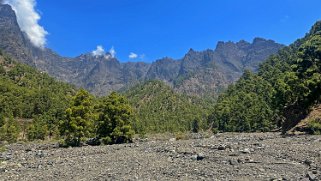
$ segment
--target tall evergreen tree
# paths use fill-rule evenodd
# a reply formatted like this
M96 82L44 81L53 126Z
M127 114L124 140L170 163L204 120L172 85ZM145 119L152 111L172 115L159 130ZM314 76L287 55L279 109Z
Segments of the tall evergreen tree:
M126 99L122 96L114 92L109 95L109 96L102 99L99 108L98 124L97 133L98 137L103 139L106 144L117 143L115 144L131 142L134 132L132 128L132 121L134 121L134 115L131 107Z
M86 91L82 89L77 92L77 94L73 97L72 102L70 107L66 109L65 114L65 119L62 121L60 129L61 129L61 132L65 138L65 142L67 145L76 146L80 146L82 141L87 137L91 136L93 129L94 116L93 113L93 97Z

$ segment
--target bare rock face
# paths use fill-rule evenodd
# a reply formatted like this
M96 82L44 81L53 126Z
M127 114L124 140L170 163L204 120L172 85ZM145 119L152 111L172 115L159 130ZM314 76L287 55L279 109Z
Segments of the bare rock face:
M9 5L4 5L0 4L0 49L1 49L16 58L23 63L33 66L35 66L33 60L32 51L27 47L31 45L29 41L20 30L20 28L17 22L15 13Z
M121 63L116 59L107 54L103 56L94 56L89 53L73 58L62 57L56 53L49 49L41 49L33 46L25 35L20 29L14 12L9 5L0 5L0 49L7 53L20 62L33 66L59 79L87 89L97 95L104 95L112 91L116 91L128 88L140 82L156 79L161 80L171 86L178 92L199 96L204 95L215 95L230 84L237 80L242 74L245 69L256 71L259 64L271 55L277 52L283 46L273 41L260 38L255 38L252 43L241 41L236 43L232 42L219 42L214 50L211 49L203 51L195 51L191 48L188 52L182 59L176 60L167 57L156 61L150 64L149 63L137 62Z

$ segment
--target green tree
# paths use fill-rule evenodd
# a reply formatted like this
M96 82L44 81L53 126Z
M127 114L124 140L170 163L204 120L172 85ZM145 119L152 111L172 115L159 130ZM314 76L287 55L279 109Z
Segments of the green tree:
M321 32L318 34L314 35L307 40L299 49L298 56L299 57L297 63L293 65L294 69L295 69L300 80L300 84L302 89L305 91L301 94L300 101L303 101L305 105L303 106L309 106L315 102L315 101L320 99L321 83Z
M60 129L62 134L65 138L65 142L67 145L74 146L80 146L82 142L87 137L91 136L91 135L93 131L93 118L94 120L93 111L93 97L86 91L82 89L77 92L77 94L72 98L72 102L70 107L66 109L65 114L65 118L61 123Z
M200 128L199 121L197 118L193 120L192 123L192 129L191 129L193 133L198 133Z
M48 134L48 128L46 122L47 121L41 118L43 117L36 117L32 123L32 124L29 125L27 131L27 136L28 140L32 141L35 140L45 140L45 139Z
M103 139L104 144L110 144L115 143L115 144L131 142L134 132L131 125L135 118L131 107L126 99L122 96L114 92L109 95L109 96L102 99L99 107L99 111L97 132L97 136Z
M20 128L18 123L12 116L7 120L5 120L5 124L0 128L0 140L2 141L6 141L10 143L13 143L17 141L20 132Z

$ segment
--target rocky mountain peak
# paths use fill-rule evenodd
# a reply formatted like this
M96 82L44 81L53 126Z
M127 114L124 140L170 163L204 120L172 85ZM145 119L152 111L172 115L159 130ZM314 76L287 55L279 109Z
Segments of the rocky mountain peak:
M244 40L240 40L240 41L236 43L237 46L242 49L245 49L250 48L248 47L252 44Z
M276 42L272 40L263 39L265 38L256 37L256 39L255 37L252 43L252 45L257 46L255 45L268 44L272 44Z
M0 4L0 16L1 18L5 18L6 16L6 18L15 19L16 17L16 15L11 6L7 4Z
M110 53L106 53L101 55L94 55L91 53L85 53L87 54L82 54L79 56L75 58L81 61L92 61L96 62L114 60L118 61L115 57L114 59Z
M236 44L231 41L226 42L222 41L219 41L217 44L216 48L215 49L216 51L220 51L226 49L232 48L236 46Z

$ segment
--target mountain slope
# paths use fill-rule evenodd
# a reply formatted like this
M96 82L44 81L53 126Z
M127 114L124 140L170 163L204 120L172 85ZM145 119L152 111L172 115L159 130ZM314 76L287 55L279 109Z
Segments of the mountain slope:
M237 80L242 74L245 69L256 70L260 62L261 62L284 46L269 40L258 38L254 39L252 43L241 41L237 43L229 42L219 42L215 50L195 51L191 49L182 59L176 60L169 58L165 58L158 60L151 64L147 63L137 62L121 63L110 55L94 56L90 53L73 58L62 57L48 48L41 49L33 46L25 35L19 28L15 14L9 5L0 5L0 48L7 53L19 61L35 67L39 70L46 72L50 75L62 80L80 87L86 88L96 95L104 95L112 91L116 91L130 87L140 82L157 79L163 81L174 88L175 91L199 96L204 95L215 95L230 84Z
M24 64L18 63L0 51L0 144L4 141L15 142L17 138L34 140L32 139L44 139L47 137L58 136L58 129L59 121L63 120L65 111L69 105L70 97L74 94L75 90L73 87L48 76L46 73L40 72L33 68Z
M289 46L284 48L277 54L271 57L261 65L257 74L246 72L241 79L231 86L225 93L220 96L216 105L210 118L213 127L223 131L256 131L260 130L265 131L282 127L284 132L288 131L302 121L315 105L320 103L321 97L321 21L318 21L304 38L299 39Z
M148 132L168 132L187 131L191 130L192 122L195 120L199 121L199 125L203 128L207 127L205 122L207 115L208 111L210 108L210 104L200 99L179 94L175 93L170 87L161 81L149 81L145 83L137 85L126 92L124 94L135 109L138 115L137 114L138 121L136 127L140 133L143 129L143 131Z
M0 93L0 114L10 116L25 118L31 118L36 115L58 110L62 111L67 104L68 95L72 95L74 92L74 88L64 83L57 81L46 74L38 71L33 68L23 64L16 62L6 55L0 52Z

